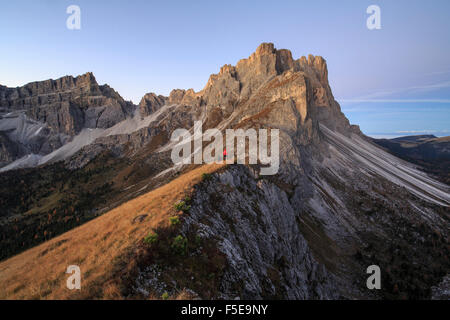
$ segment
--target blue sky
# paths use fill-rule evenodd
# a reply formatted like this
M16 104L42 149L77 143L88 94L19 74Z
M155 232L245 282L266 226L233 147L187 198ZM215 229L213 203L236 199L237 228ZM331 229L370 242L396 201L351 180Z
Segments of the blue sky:
M328 63L330 85L344 112L352 123L359 124L366 134L398 134L430 132L439 135L450 135L450 1L379 1L375 0L307 1L131 1L102 0L92 1L63 0L27 1L16 0L2 3L0 14L0 85L17 86L33 81L60 77L67 74L76 75L93 71L99 83L107 83L114 88L125 98L137 103L147 91L166 95L174 88L193 88L197 91L203 88L211 73L217 73L224 63L235 64L238 60L249 56L261 42L273 42L277 48L289 48L295 58L311 53L323 56ZM66 25L66 9L71 3L81 7L81 30L67 30ZM367 30L366 25L366 7L376 3L381 9L381 30Z

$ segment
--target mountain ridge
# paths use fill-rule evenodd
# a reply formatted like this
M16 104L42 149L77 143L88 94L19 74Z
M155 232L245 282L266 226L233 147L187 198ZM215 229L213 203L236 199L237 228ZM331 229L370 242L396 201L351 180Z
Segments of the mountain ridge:
M197 93L193 90L173 89L168 97L151 93L144 95L138 106L125 102L116 91L107 85L99 86L91 72L77 77L67 76L58 79L31 83L17 89L6 88L14 93L7 94L0 92L0 109L10 114L20 108L29 107L24 114L19 114L18 126L24 126L22 136L31 136L22 140L15 138L14 134L7 133L12 141L5 141L1 146L10 155L4 158L9 166L2 171L16 167L10 159L18 160L17 167L38 166L48 159L62 160L60 156L49 156L53 152L69 143L86 128L108 129L124 120L131 118L139 111L141 118L145 118L153 114L163 106L178 104L190 109L193 114L188 121L192 122L193 118L204 117L206 128L216 125L220 119L227 118L235 111L237 104L242 104L265 82L286 72L293 74L284 78L289 82L296 78L301 82L305 82L305 76L309 79L308 92L304 91L284 93L288 99L294 98L294 103L301 116L299 122L305 122L311 135L314 126L317 136L317 121L324 121L331 128L346 132L350 125L340 110L339 104L335 101L327 80L328 73L325 59L319 56L315 57L311 55L294 60L290 51L285 49L277 50L272 43L263 43L248 58L239 60L235 66L225 65L221 67L219 73L211 75L204 88ZM50 93L59 97L56 102L49 98L38 98L36 93ZM76 92L62 98L58 90L74 88ZM34 128L28 128L23 123L29 118L37 122ZM352 131L360 132L358 126L351 126ZM0 118L0 131L10 129L2 127ZM19 145L15 150L11 145L15 143ZM185 127L182 119L176 121ZM305 83L299 83L299 87L306 87ZM306 110L315 104L314 110ZM51 88L56 88L57 92L52 92ZM39 155L29 157L30 153ZM70 152L66 157L71 156L74 152ZM18 148L23 152L14 152ZM95 135L94 140L100 138Z
M171 161L170 152L175 142L171 140L172 132L181 128L192 132L195 121L203 122L203 129L278 129L280 141L280 170L273 176L260 176L261 164L229 165L196 179L195 192L175 201L184 201L179 224L172 228L136 226L141 236L149 232L156 232L162 237L152 245L137 237L133 241L123 240L129 254L117 267L121 276L115 278L115 296L125 298L160 298L165 292L174 297L185 289L200 298L257 299L265 298L308 299L431 298L431 286L437 285L449 272L449 223L450 187L432 179L411 164L388 153L362 134L357 126L351 126L335 100L327 79L327 67L324 58L311 56L294 60L289 50L276 50L273 44L263 43L246 59L242 59L234 66L226 65L211 77L201 91L175 89L168 97L147 94L130 116L108 127L85 128L63 147L42 157L37 167L0 173L0 179L14 187L2 191L0 200L4 207L0 225L9 256L50 239L84 222L91 225L110 219L112 211L136 198L201 170L195 165L178 165ZM382 270L382 289L374 293L365 287L367 265L378 264ZM35 199L28 197L17 198L15 189L29 187L28 193L35 194L37 182L55 186ZM100 276L87 297L102 298L110 283L103 285ZM115 216L122 225L134 224L127 218L153 213L137 211L123 217ZM42 297L54 298L53 290L37 286ZM36 236L15 232L23 226L35 231ZM166 221L181 210L173 209L163 215ZM205 259L205 269L195 263L196 259ZM78 261L94 258L88 253ZM9 265L9 258L0 265ZM16 291L25 294L24 287Z

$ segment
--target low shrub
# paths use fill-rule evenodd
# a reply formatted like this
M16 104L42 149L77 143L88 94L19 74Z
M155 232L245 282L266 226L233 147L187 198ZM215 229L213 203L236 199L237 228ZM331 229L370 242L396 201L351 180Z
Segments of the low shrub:
M178 211L181 211L185 213L188 212L191 206L190 205L186 203L187 202L183 200L174 204L174 208Z
M180 222L180 220L178 216L172 216L174 217L169 217L169 221L170 225L174 226L179 224Z
M155 243L158 239L158 234L153 232L150 232L144 239L144 243L146 244L150 244Z

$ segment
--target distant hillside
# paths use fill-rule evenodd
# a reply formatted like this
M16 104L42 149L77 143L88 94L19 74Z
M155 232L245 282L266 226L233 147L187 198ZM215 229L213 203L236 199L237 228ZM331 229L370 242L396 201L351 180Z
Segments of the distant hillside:
M415 135L413 136L407 136L399 137L391 139L393 141L401 141L418 142L422 142L426 140L438 138L436 136L432 135Z
M418 135L416 136L408 136L391 139L373 139L374 142L383 147L393 154L403 159L423 167L426 172L432 175L437 179L447 184L450 184L450 136L438 138L432 135Z

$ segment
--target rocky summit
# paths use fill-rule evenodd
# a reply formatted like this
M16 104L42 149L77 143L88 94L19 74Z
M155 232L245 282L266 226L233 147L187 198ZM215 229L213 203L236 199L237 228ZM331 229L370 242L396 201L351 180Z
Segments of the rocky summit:
M41 154L47 154L59 148L85 128L108 128L124 120L130 115L134 108L132 104L123 100L121 96L107 85L99 86L91 72L77 77L68 76L58 79L30 83L22 87L12 88L0 86L0 131L4 132L2 145L9 157L4 160L15 160L20 156L28 153Z
M89 283L92 287L82 298L108 297L108 292L123 298L142 298L181 295L211 299L377 299L431 298L433 292L444 292L450 270L449 237L450 187L425 174L419 166L398 158L376 144L348 121L335 100L329 83L325 58L310 55L295 60L289 50L277 50L272 43L263 43L247 58L223 67L211 76L201 91L174 89L168 97L148 92L137 106L125 101L111 87L98 85L92 74L33 83L19 88L0 87L0 140L2 172L0 185L13 186L1 191L2 261L0 265L0 281L6 286L15 275L4 271L20 261L55 259L63 255L56 246L83 245L84 262L94 258L86 252L95 252L95 243L80 244L84 232L115 218L116 228L101 241L113 241L116 234L123 236L117 251L107 252L118 259L108 261L114 271L105 270ZM204 173L200 182L192 177L204 167L191 165L174 165L170 157L172 132L181 128L193 131L194 121L203 122L203 129L278 129L280 138L280 170L273 176L260 175L261 165L229 164ZM371 290L366 286L367 267L378 265L381 271L381 290ZM179 197L175 208L162 203L157 208L141 209L175 195ZM10 288L1 297L28 297L27 290ZM66 298L56 287L45 290L46 298ZM134 238L147 223L152 225L152 233L145 229L146 239ZM181 184L191 187L182 198L177 192ZM155 222L166 221L175 214L170 225ZM19 192L33 197L17 198ZM82 224L77 233L69 230ZM28 281L39 281L39 276ZM126 229L131 224L134 231Z

